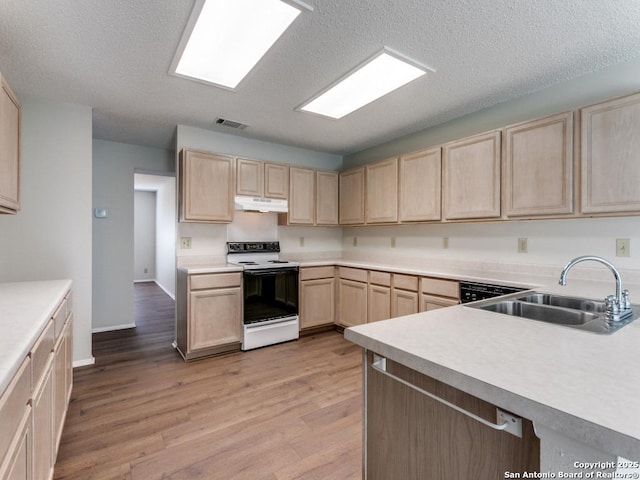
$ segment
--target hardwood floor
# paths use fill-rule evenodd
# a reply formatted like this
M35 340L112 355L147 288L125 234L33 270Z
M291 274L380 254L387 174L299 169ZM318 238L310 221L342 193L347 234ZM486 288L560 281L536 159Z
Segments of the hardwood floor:
M276 346L197 361L186 364L171 346L173 338L173 301L153 283L136 284L136 329L93 335L94 366L75 370L72 398L63 433L54 475L56 479L148 479L346 480L362 478L362 361L360 348L346 341L337 332L326 332Z

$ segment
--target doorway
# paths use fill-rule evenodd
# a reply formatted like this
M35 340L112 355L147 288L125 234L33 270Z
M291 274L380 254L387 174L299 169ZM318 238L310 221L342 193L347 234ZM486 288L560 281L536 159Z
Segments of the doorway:
M176 187L175 176L162 173L135 172L134 180L134 282L154 282L175 301L175 263Z

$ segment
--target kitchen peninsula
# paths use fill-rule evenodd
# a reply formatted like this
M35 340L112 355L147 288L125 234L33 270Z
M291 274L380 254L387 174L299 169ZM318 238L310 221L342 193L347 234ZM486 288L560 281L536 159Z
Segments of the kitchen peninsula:
M640 322L634 322L612 335L601 335L536 321L502 315L466 306L458 306L345 329L345 338L365 348L365 471L369 466L368 480L382 478L376 459L381 454L395 456L394 448L402 448L403 440L418 442L404 458L409 465L399 467L406 478L420 478L419 472L425 473L424 462L433 446L431 436L444 429L455 428L466 418L461 413L445 426L441 424L415 426L433 406L423 402L413 411L407 411L416 401L408 398L407 387L392 378L384 378L386 372L394 372L412 383L437 384L436 391L440 393L452 387L458 391L452 403L464 396L479 399L523 419L523 439L530 420L540 441L539 472L551 472L556 474L585 472L582 462L597 462L599 467L610 466L617 456L638 460L640 455L640 373L637 368L640 361ZM384 402L406 402L394 410L404 408L409 438L385 439L377 424L391 421L388 413L394 408L384 408ZM575 281L564 289L551 281L536 290L553 293L600 297L610 293L614 283L603 285L603 292L585 291L592 282ZM479 442L477 446L484 450L490 464L500 452L492 452L487 444ZM448 453L446 463L455 465L455 455L465 456L464 447ZM466 467L477 473L488 465L477 462ZM497 478L521 478L507 476L507 469L501 469ZM444 469L442 458L431 458L431 469L435 461ZM473 463L474 456L457 463ZM486 421L496 423L495 414ZM457 439L463 445L464 432ZM605 473L614 470L599 468ZM511 436L506 431L497 434Z

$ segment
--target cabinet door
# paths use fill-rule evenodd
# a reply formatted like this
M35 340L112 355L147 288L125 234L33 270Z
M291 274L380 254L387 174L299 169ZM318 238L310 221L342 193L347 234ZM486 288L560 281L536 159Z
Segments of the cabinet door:
M311 225L314 223L315 195L315 171L311 169L292 167L290 169L290 186L289 201L288 224L296 224Z
M52 373L51 362L44 378L37 389L33 399L32 409L33 417L33 476L34 480L47 480L51 478L54 461L53 456L53 445L54 437L52 416L53 408L53 394Z
M71 398L73 383L73 315L71 314L67 320L68 325L64 331L66 354L65 358L66 360L66 372L65 376L66 386L66 405L67 409Z
M573 213L573 111L505 128L505 143L503 169L504 207L506 216L510 217L561 214Z
M335 278L321 278L323 279L306 280L300 282L300 330L323 325L333 324L335 320Z
M505 472L520 472L518 478L522 478L524 472L538 471L540 464L540 443L534 432L532 423L524 418L522 422L522 438L492 428L395 380L372 368L370 351L367 356L365 389L366 403L365 422L366 480L388 480L392 479L413 480L456 480L505 478ZM396 376L492 423L496 421L496 406L387 359L386 370Z
M232 221L233 215L233 200L235 189L234 161L232 157L184 149L181 153L180 171L181 183L181 221L212 223L228 223Z
M581 109L581 183L582 213L624 212L640 211L640 134L640 93Z
M367 310L368 306L367 297L367 283L359 282L340 278L339 281L339 311L338 320L339 324L347 327L367 323Z
M0 74L0 213L15 213L19 208L19 180L20 158L20 120L21 110L17 98Z
M287 199L289 191L289 166L284 165L265 163L264 168L265 181L264 190L264 196L268 198L281 199Z
M265 167L262 161L240 158L236 159L236 194L257 197L262 197L264 193L264 177Z
M369 285L368 296L368 322L373 322L381 320L385 320L391 318L391 291L390 287L378 285Z
M416 292L403 290L393 289L392 296L392 317L396 317L418 313L418 293Z
M339 224L364 224L365 219L364 210L364 166L356 169L339 173Z
M366 185L365 189L366 195L366 200L365 219L366 223L390 223L397 222L398 218L398 158L394 158L366 166Z
M190 292L189 346L190 351L228 344L241 342L242 322L241 312L242 308L242 288L231 288L195 291Z
M460 303L458 299L451 298L441 297L425 294L420 294L420 312L433 310L447 307L459 304Z
M316 225L338 225L338 216L339 212L338 205L338 200L339 196L338 191L339 176L338 172L328 171L316 171Z
M400 157L399 162L399 221L404 222L437 220L441 219L441 186L442 182L441 173L441 147Z
M31 407L27 406L22 417L19 428L11 444L11 449L8 451L3 464L0 464L0 477L4 480L30 480L33 478L32 473L32 422Z
M445 145L443 153L444 163L443 186L444 203L443 208L445 220L485 218L495 218L500 216L500 131L495 131Z

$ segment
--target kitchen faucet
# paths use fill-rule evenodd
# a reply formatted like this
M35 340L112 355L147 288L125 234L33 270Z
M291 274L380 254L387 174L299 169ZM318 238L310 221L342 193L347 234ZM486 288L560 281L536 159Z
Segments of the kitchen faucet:
M628 290L622 290L622 283L620 274L613 264L603 258L596 256L581 256L573 259L564 267L560 275L559 283L562 287L566 285L566 275L571 268L578 263L585 261L595 261L603 264L608 267L615 277L616 285L616 291L615 296L610 295L605 298L607 318L612 321L617 321L631 313L631 307Z

